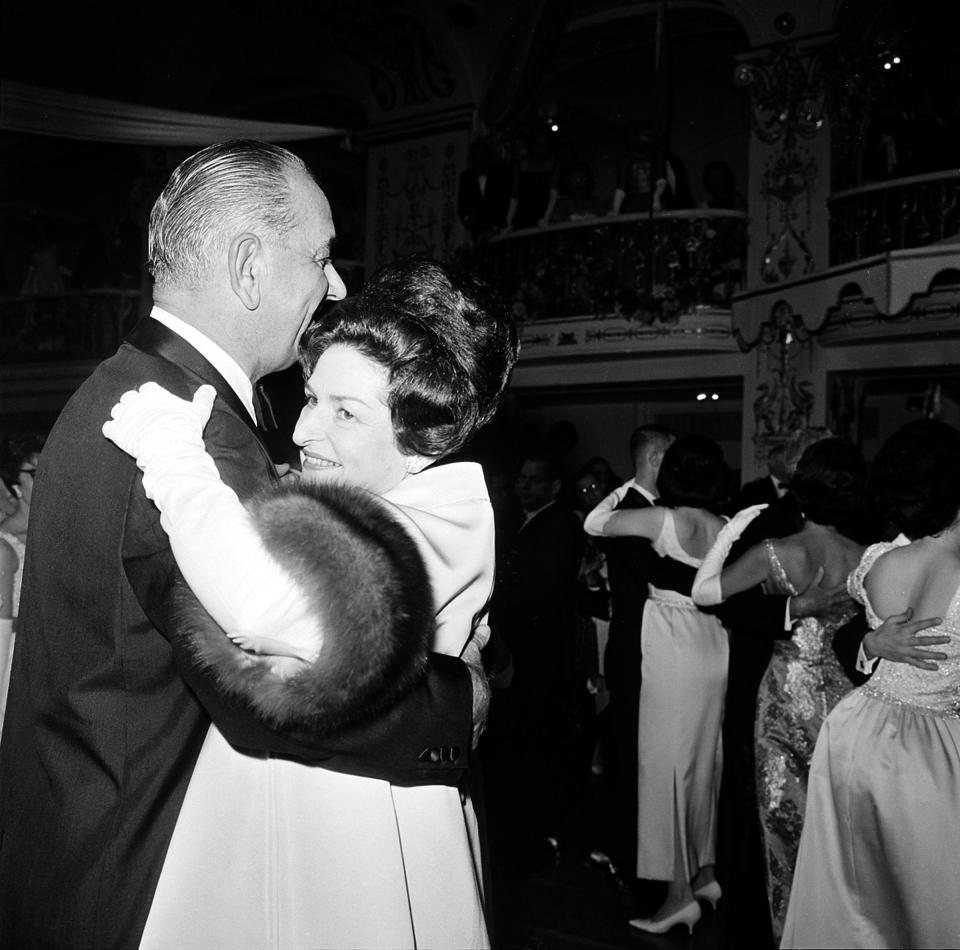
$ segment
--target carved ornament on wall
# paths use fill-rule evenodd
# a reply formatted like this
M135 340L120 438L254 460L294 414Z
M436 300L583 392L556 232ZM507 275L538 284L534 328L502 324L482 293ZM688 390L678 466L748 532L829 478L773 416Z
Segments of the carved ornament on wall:
M356 1L348 4L344 3L330 19L333 38L342 51L361 64L367 73L372 91L381 110L388 112L398 107L415 106L451 96L457 87L450 67L439 59L433 43L422 23L395 4Z

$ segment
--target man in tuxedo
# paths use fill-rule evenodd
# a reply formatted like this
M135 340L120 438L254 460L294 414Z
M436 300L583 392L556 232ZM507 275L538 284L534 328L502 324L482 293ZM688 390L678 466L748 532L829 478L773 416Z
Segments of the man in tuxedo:
M216 681L193 668L171 624L171 588L179 575L156 509L146 498L135 462L100 434L121 394L150 379L187 398L203 383L213 384L218 394L204 440L224 479L243 498L277 483L276 471L254 423L254 385L260 377L293 364L298 339L323 298L342 298L346 290L329 257L334 230L329 203L304 164L288 151L259 142L237 141L209 147L186 159L174 172L150 215L150 262L155 281L154 310L74 394L50 434L37 472L18 641L0 757L0 946L137 946L192 770L211 720L238 749L293 757L339 771L378 777L401 785L456 784L463 776L471 732L471 676L460 660L437 656L413 692L374 722L325 735L291 729L274 732Z
M768 475L748 482L742 486L736 507L737 510L763 503L773 504L787 493L789 480L789 473L786 466L786 445L782 442L770 449L767 459Z
M633 878L636 865L637 817L638 708L641 683L641 623L650 580L658 557L649 540L637 538L604 538L610 594L610 619L609 636L604 659L605 679L610 698L608 716L613 756L608 765L608 787L613 795L616 824L608 835L611 856L626 876ZM629 449L634 468L633 477L608 495L599 506L619 509L648 507L656 503L657 492L656 483L663 455L676 436L672 430L655 424L638 427L631 435Z
M496 161L493 149L486 138L478 138L470 147L471 166L460 173L458 183L457 210L458 216L474 241L482 241L495 235L506 227L509 207L514 189L514 173L510 167Z
M493 626L503 637L513 656L513 680L501 698L502 710L497 732L491 739L498 744L491 779L501 803L496 811L504 815L503 796L511 797L506 819L513 827L514 846L521 861L539 859L546 839L558 841L569 813L574 755L575 689L587 686L575 682L577 580L586 538L575 513L557 500L563 484L557 460L551 454L532 452L524 458L514 485L523 518L498 573L491 615Z

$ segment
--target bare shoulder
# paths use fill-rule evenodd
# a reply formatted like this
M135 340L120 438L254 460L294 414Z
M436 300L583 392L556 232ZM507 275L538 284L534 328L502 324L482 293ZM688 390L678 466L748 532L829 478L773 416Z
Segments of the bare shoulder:
M925 538L907 545L890 550L879 557L867 575L864 586L877 613L882 617L899 611L908 605L912 606L922 614L932 616L940 613L954 594L960 575L960 559L933 539Z

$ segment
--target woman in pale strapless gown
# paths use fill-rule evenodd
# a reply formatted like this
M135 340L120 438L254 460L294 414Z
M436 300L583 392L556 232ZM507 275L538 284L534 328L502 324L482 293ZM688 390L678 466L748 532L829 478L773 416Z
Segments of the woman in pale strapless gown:
M945 635L950 639L937 647L947 656L933 669L883 661L869 682L843 699L829 715L819 735L811 767L805 821L781 947L960 947L960 879L957 871L960 852L960 434L943 425L944 437L936 449L935 467L917 465L916 481L933 476L926 503L927 513L938 515L926 536L906 546L872 545L848 583L852 594L864 603L871 627L911 606L915 616L943 618L941 624L924 632Z
M662 933L679 924L692 929L702 915L699 898L715 905L721 895L715 876L716 819L722 761L721 734L729 648L727 631L716 618L699 610L689 596L695 572L724 522L715 512L722 500L726 473L721 448L712 440L700 437L677 438L665 452L657 481L660 504L650 508L608 511L602 502L586 519L585 528L589 534L648 537L662 559L650 583L641 626L643 684L639 704L638 815L637 878L667 881L667 897L652 917L630 920L631 925L646 932Z

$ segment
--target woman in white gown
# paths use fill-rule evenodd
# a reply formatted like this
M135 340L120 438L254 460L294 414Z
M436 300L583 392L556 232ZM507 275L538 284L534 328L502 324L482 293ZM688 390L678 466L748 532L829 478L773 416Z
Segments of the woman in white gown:
M724 523L715 512L723 501L727 472L719 445L709 438L692 436L676 439L664 453L657 481L660 505L648 508L614 511L603 502L588 515L584 527L590 535L647 537L663 559L651 582L642 620L642 683L638 719L638 878L668 881L667 898L651 918L630 920L632 927L660 934L681 923L691 930L701 916L698 897L715 904L721 893L714 875L717 808L722 761L720 732L727 675L728 633L716 618L700 611L689 596L696 570Z
M188 789L142 938L141 947L488 947L475 816L466 791L440 786L405 788L266 755L249 755L236 750L211 726ZM479 464L430 465L458 448L493 415L517 354L516 332L503 306L472 281L457 278L433 261L402 261L378 271L360 294L343 301L305 334L300 346L308 396L293 438L301 447L303 480L356 486L378 495L415 542L427 567L436 616L434 650L459 656L486 607L493 583L493 516ZM184 576L210 614L248 653L287 654L269 660L293 679L300 664L324 664L333 631L304 622L303 601L250 530L249 517L202 451L203 389L192 406L149 384L117 405L104 433L137 458ZM326 536L298 540L307 559L334 542Z
M810 770L806 814L781 947L960 947L960 888L957 871L960 848L960 433L945 424L923 419L926 446L897 463L912 475L911 499L900 498L897 524L914 542L904 546L891 543L870 546L849 581L850 593L864 604L871 627L912 607L915 616L943 618L924 633L949 637L936 648L946 657L935 664L881 663L869 682L845 697L827 718L818 737Z

